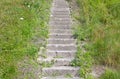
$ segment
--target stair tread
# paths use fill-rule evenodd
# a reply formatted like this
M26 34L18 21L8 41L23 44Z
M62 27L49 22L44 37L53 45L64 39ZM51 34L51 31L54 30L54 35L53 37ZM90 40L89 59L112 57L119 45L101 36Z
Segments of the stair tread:
M79 70L81 68L77 67L65 66L60 66L56 67L53 67L43 68L43 70Z
M81 79L83 78L75 77L70 78L62 77L58 77L60 76L56 77L44 77L41 79Z

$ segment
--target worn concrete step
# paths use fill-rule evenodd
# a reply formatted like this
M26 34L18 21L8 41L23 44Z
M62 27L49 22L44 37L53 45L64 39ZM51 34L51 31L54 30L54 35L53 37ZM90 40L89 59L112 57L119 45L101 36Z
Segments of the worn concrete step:
M69 26L67 27L71 26L72 23L67 21L63 22L64 21L59 22L53 21L54 22L50 22L50 26L53 27L51 26L56 26L57 27L58 26L60 27L65 26Z
M53 28L53 29L60 29L59 27L64 27L64 28L60 28L64 30L71 30L72 28L71 24L56 24L54 23L50 25L50 27L55 27L55 28ZM50 28L50 29L52 29ZM57 27L58 27L58 28Z
M61 24L65 24L64 25L68 24L72 24L72 22L70 21L63 21L61 20L59 21L54 20L49 23L50 24L59 24L57 25Z
M58 39L72 39L73 37L73 35L71 34L49 34L49 36L48 34L49 38Z
M51 19L52 17L57 18L70 18L70 16L68 15L51 15Z
M44 77L45 76L65 76L69 74L72 76L78 76L79 75L78 72L80 68L76 67L66 66L60 66L56 67L44 68L42 69Z
M48 58L44 59L38 58L39 63L49 63L54 64L51 66L58 66L56 67L61 66L69 66L70 65L72 60L74 59L72 58Z
M63 18L51 17L51 21L71 21L70 17L66 18ZM52 16L52 15L51 14L51 16Z
M67 30L59 29L49 29L49 33L53 33L60 34L72 34L72 31L68 29Z
M67 3L63 0L55 0L54 3L60 4L64 3L65 4Z
M55 25L52 25L48 28L53 29L72 29L72 27L70 25L66 26L64 24L60 25L53 24Z
M59 7L54 7L51 9L56 10L64 10L62 11L68 10L69 12L69 8L65 7L63 8L64 7L57 8Z
M57 39L49 38L48 40L48 44L75 44L75 40L73 39Z
M65 3L61 3L57 4L59 3L54 3L53 7L56 8L69 8L69 5L68 7Z
M64 77L57 76L55 77L44 77L40 79L81 79L83 78L75 77L70 78L69 76L67 77L68 76Z
M59 14L52 14L51 17L61 17L59 18L63 17L66 18L64 17L68 18L71 17L69 15L65 15Z
M76 50L77 47L74 45L47 45L46 49L47 48L49 50L58 50L65 51L70 50L68 51L75 50Z
M53 7L58 8L69 8L69 6L64 3L59 3L59 6L58 3L54 3L53 6Z
M46 56L48 57L59 58L57 57L64 58L70 58L75 57L76 51L57 51L53 50L55 51L48 51L46 52Z
M52 12L69 12L69 9L62 9L58 8L60 9L52 9Z
M70 29L71 31L72 27L71 24L60 23L56 24L57 23L53 23L49 25L51 26L48 28L52 29L61 29L65 30ZM55 28L52 28L53 27ZM59 28L57 28L57 27L58 27Z
M70 12L53 12L50 14L55 15L70 15Z

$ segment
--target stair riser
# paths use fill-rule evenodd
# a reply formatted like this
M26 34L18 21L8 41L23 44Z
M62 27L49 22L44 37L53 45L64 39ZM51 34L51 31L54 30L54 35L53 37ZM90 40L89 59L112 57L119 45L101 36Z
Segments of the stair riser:
M63 18L51 17L51 20L54 21L72 21L68 18Z
M49 61L43 60L39 60L40 63L47 63L45 64L50 63L54 64L51 66L69 66L70 65L72 60L47 60Z
M76 42L73 40L48 40L48 44L74 44Z
M58 78L54 77L45 77L41 79L81 79L83 78L79 78L77 77L71 78L59 77Z
M74 37L71 35L49 35L49 38L58 39L72 39Z
M71 21L51 21L50 24L51 26L51 24L60 25L60 24L67 25L71 24Z
M66 15L53 15L55 16L51 16L55 18L60 18L65 19L66 18L70 18L70 16Z
M69 12L52 12L52 15L69 15Z
M67 50L71 51L72 50L76 50L76 47L74 46L57 46L59 47L53 46L47 46L47 49L50 50L63 50L61 51Z
M71 34L73 32L71 31L67 30L69 31L63 30L49 30L50 33L53 34L51 33L62 34Z
M57 57L64 58L71 58L75 57L75 52L48 52L46 53L47 57L59 58Z
M73 27L63 26L59 27L57 26L51 26L50 29L71 29Z
M72 69L66 70L62 70L64 69L58 70L54 70L50 69L52 70L49 70L45 69L47 70L43 69L43 75L46 76L65 76L69 74L73 76L77 76L78 74L77 75L78 71L79 70L70 70Z

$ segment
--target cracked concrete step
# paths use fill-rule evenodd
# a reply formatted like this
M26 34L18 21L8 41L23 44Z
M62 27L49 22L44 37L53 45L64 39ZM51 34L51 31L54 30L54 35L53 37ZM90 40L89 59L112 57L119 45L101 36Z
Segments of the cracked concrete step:
M49 50L62 50L63 51L67 50L71 51L72 50L76 50L78 48L74 45L47 45L46 49L47 48Z
M75 76L75 77L79 75L78 72L80 68L76 67L66 66L58 66L60 67L56 67L44 68L42 69L43 73L43 76L65 76L69 74L69 75L74 76Z
M58 29L49 29L50 34L51 33L62 34L72 34L72 31L67 29L68 30Z
M48 58L44 59L38 58L38 62L41 63L50 63L54 65L51 65L55 67L58 66L56 67L61 66L69 66L70 65L72 60L74 59L72 58Z
M73 37L73 35L71 34L49 34L49 36L48 34L49 38L58 39L72 39Z
M70 58L75 57L76 51L57 51L53 50L55 51L47 51L46 54L47 57L51 57L55 58L59 57L64 58Z
M58 76L54 77L44 77L40 79L81 79L83 78L75 77L70 78L68 77L61 77Z
M50 39L49 37L48 42L48 44L75 44L75 40L73 39Z

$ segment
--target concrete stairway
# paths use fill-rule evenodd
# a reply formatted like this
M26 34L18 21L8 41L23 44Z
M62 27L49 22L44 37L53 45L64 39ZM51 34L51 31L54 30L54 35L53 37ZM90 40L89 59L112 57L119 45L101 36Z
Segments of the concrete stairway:
M49 39L46 41L48 41L46 54L47 58L43 58L39 57L38 60L41 63L54 63L50 66L52 67L44 67L42 70L42 74L43 78L41 79L80 79L79 76L78 72L80 68L78 67L74 67L70 66L71 61L74 59L77 48L75 43L75 39L73 39L71 27L72 27L72 23L71 20L69 7L66 1L64 0L53 0L53 5L51 11L50 25L49 30Z

